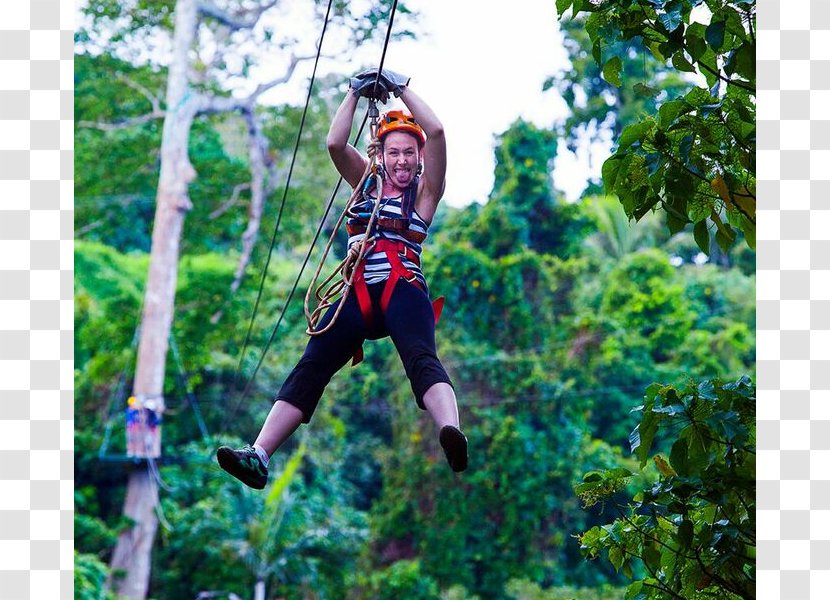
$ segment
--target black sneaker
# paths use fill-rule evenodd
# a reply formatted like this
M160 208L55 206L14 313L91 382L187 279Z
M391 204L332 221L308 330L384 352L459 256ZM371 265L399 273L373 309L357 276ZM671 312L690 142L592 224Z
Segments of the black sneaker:
M468 444L467 439L459 429L451 425L445 425L440 431L439 436L439 440L451 469L455 472L461 472L466 470L468 462L467 448Z
M237 450L223 445L218 449L216 455L220 467L250 487L261 490L265 487L268 477L267 469L260 459L256 452L249 444Z

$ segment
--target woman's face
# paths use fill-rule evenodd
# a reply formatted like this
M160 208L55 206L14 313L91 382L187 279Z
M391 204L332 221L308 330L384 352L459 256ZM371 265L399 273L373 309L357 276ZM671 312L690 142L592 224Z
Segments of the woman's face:
M384 168L391 183L402 190L408 186L416 175L419 161L419 152L417 140L410 134L398 131L392 131L385 136L383 142L383 160Z

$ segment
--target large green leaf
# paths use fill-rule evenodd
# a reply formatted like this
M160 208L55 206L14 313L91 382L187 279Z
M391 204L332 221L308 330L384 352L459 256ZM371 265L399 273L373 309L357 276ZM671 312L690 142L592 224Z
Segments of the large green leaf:
M687 28L686 37L686 49L692 58L696 60L703 56L707 49L707 44L705 40L706 29L705 26L699 23L693 23Z
M671 9L666 12L662 13L657 17L666 29L670 33L676 30L682 23L682 2L670 2Z
M686 59L682 52L676 52L672 57L672 65L676 68L681 71L692 73L696 73L696 68Z
M618 87L622 85L620 78L620 72L622 68L622 63L620 57L615 56L604 63L602 70L603 78L610 83Z
M618 174L623 163L621 155L617 154L613 155L604 162L602 168L602 177L606 192L610 194L614 191Z
M682 99L675 99L663 103L658 110L658 124L661 129L668 129L675 121L675 119L687 109L687 103Z
M718 51L723 46L726 26L725 21L721 20L711 21L706 29L705 38L706 40L713 50Z
M710 246L710 236L707 221L705 218L704 220L697 222L694 227L694 239L701 251L708 255L710 251L709 244Z
M644 139L654 126L654 121L650 120L647 120L627 126L622 132L619 139L619 144L617 152L623 151L636 142Z

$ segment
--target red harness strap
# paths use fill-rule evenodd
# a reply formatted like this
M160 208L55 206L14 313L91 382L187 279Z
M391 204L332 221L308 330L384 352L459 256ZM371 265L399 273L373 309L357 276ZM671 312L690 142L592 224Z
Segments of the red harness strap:
M384 314L388 307L396 285L401 278L423 289L423 285L414 273L403 265L401 258L406 258L420 267L420 257L402 241L394 241L386 239L378 239L374 246L373 252L384 252L391 267L391 271L385 283L381 298L381 310ZM357 266L353 281L353 286L360 309L367 327L371 331L374 327L374 313L365 277L365 259ZM436 325L440 317L445 299L441 297L432 302L433 312ZM362 348L355 353L353 360L353 366L359 363L363 358Z

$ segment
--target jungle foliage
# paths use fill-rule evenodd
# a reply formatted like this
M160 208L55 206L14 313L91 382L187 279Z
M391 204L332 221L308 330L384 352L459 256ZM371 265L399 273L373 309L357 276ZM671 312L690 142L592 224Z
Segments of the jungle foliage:
M755 0L611 0L599 2L556 0L560 19L570 8L574 16L585 13L584 25L592 45L591 54L605 81L619 89L629 89L646 98L658 98L663 91L659 81L620 77L632 57L642 56L645 66L647 57L704 80L679 98L665 98L655 112L644 113L619 133L614 154L603 164L602 175L606 191L617 195L629 218L639 220L655 208L664 210L672 234L692 225L696 242L708 254L711 236L722 250L733 246L740 231L751 248L755 243L755 150L756 146L755 103L756 78L755 69Z
M646 390L645 403L635 409L642 416L631 437L631 447L643 469L651 457L659 474L657 481L637 492L629 504L622 506L613 496L633 474L625 468L587 473L575 490L588 506L607 501L613 504L620 517L612 523L592 528L580 536L581 549L589 559L605 554L615 568L633 577L635 568L646 575L629 586L625 598L755 598L755 416L755 388L747 377L734 381L707 380L681 387L653 385ZM667 457L653 452L655 438L660 435L673 441Z

